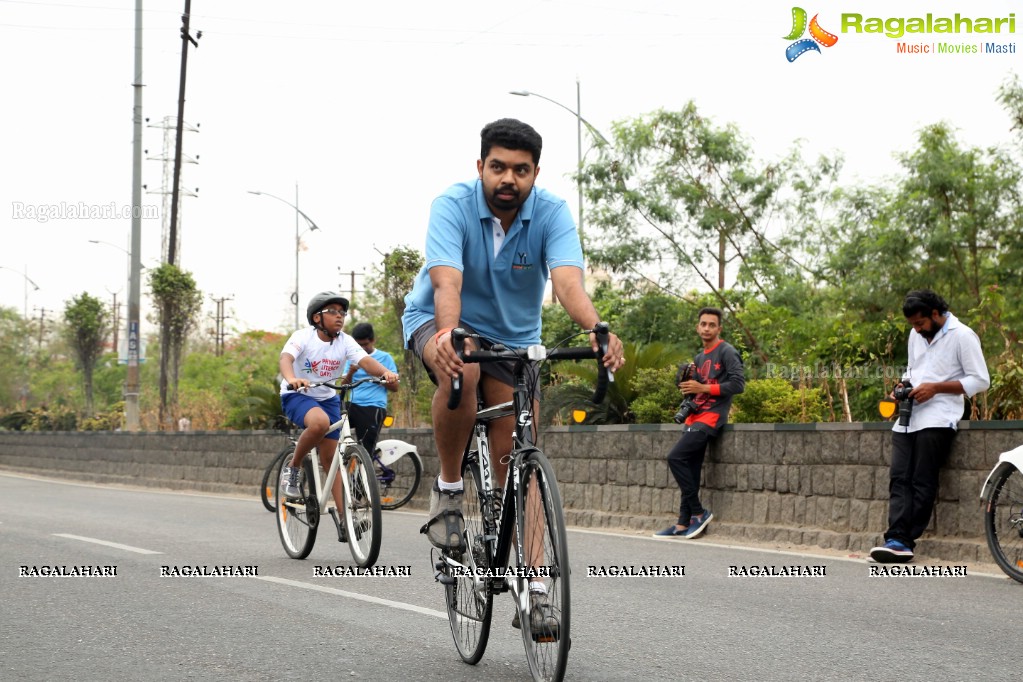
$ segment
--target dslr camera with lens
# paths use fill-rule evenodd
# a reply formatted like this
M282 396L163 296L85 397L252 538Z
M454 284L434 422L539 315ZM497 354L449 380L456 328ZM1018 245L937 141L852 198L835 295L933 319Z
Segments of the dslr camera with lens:
M912 413L914 400L910 396L914 386L907 380L902 382L893 389L893 398L898 402L898 425L908 427Z
M699 409L692 395L686 394L676 413L673 417L673 421L678 424L683 424L689 416ZM696 368L695 364L691 363L680 369L676 379L676 384L693 379L696 372Z

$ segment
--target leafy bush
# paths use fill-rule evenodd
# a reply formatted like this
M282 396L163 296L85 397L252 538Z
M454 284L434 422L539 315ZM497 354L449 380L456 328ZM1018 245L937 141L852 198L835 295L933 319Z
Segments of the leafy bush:
M676 368L668 366L660 369L642 368L637 371L634 385L638 397L632 402L630 407L636 418L636 423L671 423L681 399L681 393L675 383Z
M819 388L797 388L785 379L772 378L747 381L743 394L735 395L729 421L736 423L797 423L823 421L825 402Z

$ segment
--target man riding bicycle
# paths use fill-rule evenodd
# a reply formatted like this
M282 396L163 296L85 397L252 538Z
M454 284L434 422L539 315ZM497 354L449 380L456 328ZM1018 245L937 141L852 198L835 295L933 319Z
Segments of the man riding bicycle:
M513 119L502 119L486 125L481 132L481 155L477 163L478 179L450 187L432 204L426 242L426 261L407 297L403 322L405 342L423 362L437 386L432 403L432 419L441 472L432 489L429 520L423 530L436 548L458 550L463 535L461 458L475 421L477 386L487 407L512 400L511 363L464 364L456 354L449 337L453 328L462 327L483 337L483 347L498 343L513 349L540 343L541 309L549 273L557 299L576 323L590 330L600 320L583 284L583 254L576 227L565 201L534 186L543 139L532 127ZM515 419L511 416L494 420L488 427L494 480L504 482ZM546 588L540 580L530 583L531 618L542 621L551 617L546 604ZM612 334L602 363L613 371L624 363L622 343ZM462 374L464 396L456 410L447 409L451 378ZM534 380L534 413L538 413L539 382ZM596 339L590 334L591 346L597 351ZM468 340L466 350L471 352L473 341Z
M340 399L336 391L326 386L309 387L311 382L333 381L341 375L346 363L350 362L375 376L383 378L387 385L397 385L399 377L370 356L349 336L342 332L349 305L349 300L333 292L321 292L312 297L307 307L307 320L311 326L294 332L281 350L279 369L283 378L280 390L282 406L286 416L294 423L304 426L290 463L282 468L280 485L283 496L293 498L301 495L302 462L311 449L318 446L321 462L325 470L330 466L340 435L338 429L328 433L330 425L340 420ZM342 487L339 476L331 487L335 504L340 504Z

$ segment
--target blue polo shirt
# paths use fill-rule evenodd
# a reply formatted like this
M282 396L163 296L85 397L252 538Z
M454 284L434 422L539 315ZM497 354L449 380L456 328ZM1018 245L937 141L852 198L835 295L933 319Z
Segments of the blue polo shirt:
M426 243L426 261L405 301L406 307L402 320L406 347L413 332L434 317L434 292L428 271L435 266L449 266L462 271L461 320L490 340L516 349L540 342L542 302L550 270L563 266L583 267L583 256L575 224L565 201L535 186L521 207L510 229L503 238L495 255L495 217L484 199L481 180L475 182L455 184L432 203Z
M388 400L387 389L381 384L366 383L357 387L347 396L353 404L365 407L377 407L386 409ZM390 371L397 373L398 369L391 355L378 347L370 356ZM372 376L359 366L351 378L353 382Z

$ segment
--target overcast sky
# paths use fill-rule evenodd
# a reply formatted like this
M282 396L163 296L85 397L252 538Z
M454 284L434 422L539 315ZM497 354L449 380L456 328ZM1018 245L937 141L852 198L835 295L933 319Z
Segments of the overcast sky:
M606 134L615 122L660 108L677 109L690 99L717 122L737 124L763 160L778 158L800 137L807 155L839 153L846 157L846 181L872 181L896 171L892 153L911 149L919 127L942 120L952 122L967 145L1010 144L1009 121L994 99L998 86L1020 67L1020 49L1009 55L900 55L887 36L841 32L842 12L868 17L937 16L1006 17L1020 5L1012 1L863 1L800 3L839 43L786 62L793 2L757 1L698 3L675 0L522 0L516 3L441 0L350 3L333 1L193 0L191 32L203 31L198 48L189 51L185 119L200 131L185 134L184 151L200 163L184 166L182 186L199 192L183 204L181 266L193 273L206 297L228 297L228 329L290 331L294 324L295 212L283 202L246 193L255 189L296 202L322 229L304 234L300 260L302 308L316 290L349 288L353 270L357 290L384 252L402 244L422 249L430 201L451 183L474 178L481 126L506 115L531 123L545 137L539 184L566 198L575 212L576 121L573 114L539 98L511 96L509 90L532 90L575 110L576 78L581 82L582 116ZM0 1L0 87L4 93L0 153L0 304L30 314L54 319L69 298L84 291L105 299L127 299L128 218L33 220L33 206L123 207L131 201L132 92L134 3L129 0ZM153 125L176 115L181 43L179 29L183 1L149 1L144 11L144 115ZM144 162L145 204L161 207L162 161ZM143 264L159 261L161 221L143 221ZM164 130L147 126L143 144L152 158L163 154ZM978 44L985 35L906 37ZM1018 32L992 38L1016 45Z

